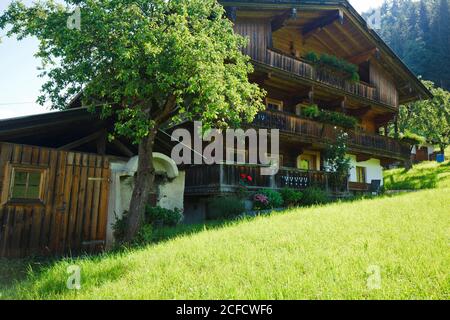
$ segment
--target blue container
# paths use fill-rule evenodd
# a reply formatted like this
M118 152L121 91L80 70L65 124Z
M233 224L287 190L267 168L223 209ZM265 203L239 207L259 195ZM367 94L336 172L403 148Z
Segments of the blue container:
M436 160L438 163L442 163L446 161L445 160L444 154L437 154L436 156Z

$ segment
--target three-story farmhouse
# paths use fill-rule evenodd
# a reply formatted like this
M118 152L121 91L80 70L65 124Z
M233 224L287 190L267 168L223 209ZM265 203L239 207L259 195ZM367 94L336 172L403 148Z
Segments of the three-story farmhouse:
M194 221L205 217L209 198L238 191L241 173L253 177L249 187L255 190L263 188L279 189L286 187L302 189L311 185L328 186L324 151L335 139L341 125L349 135L348 154L353 162L345 189L352 191L368 191L370 186L382 184L384 166L407 161L410 156L410 146L387 135L387 123L394 121L400 104L432 96L422 84L345 0L219 0L238 33L248 38L249 42L244 51L251 58L255 71L249 78L267 91L266 110L259 113L252 124L245 124L246 128L280 129L279 172L273 176L261 176L261 166L254 164L175 165L170 156L172 146L167 131L158 136L154 155L158 186L155 191L154 202L166 208L184 208L186 221ZM30 254L50 254L98 250L112 243L112 223L128 209L137 161L137 147L124 139L108 140L107 133L112 127L112 121L89 113L77 97L69 106L69 110L0 121L0 256L22 256ZM223 151L235 155L236 149Z

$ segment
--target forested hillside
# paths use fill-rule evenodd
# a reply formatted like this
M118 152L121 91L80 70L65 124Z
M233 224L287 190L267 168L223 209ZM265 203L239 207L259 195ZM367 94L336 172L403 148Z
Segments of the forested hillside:
M449 0L388 0L381 6L381 29L377 31L396 53L411 69L415 74L427 80L433 81L436 85L444 88L450 91L450 19ZM369 12L362 15L368 17L372 14Z

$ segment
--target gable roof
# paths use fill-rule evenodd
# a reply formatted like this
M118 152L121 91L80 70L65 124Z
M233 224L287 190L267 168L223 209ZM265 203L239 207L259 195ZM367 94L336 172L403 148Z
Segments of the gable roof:
M405 103L416 100L431 98L434 96L430 92L407 66L380 37L375 31L370 28L364 19L353 7L347 0L218 0L222 5L226 7L248 8L259 9L291 9L289 8L306 9L329 10L335 9L342 10L363 35L379 49L381 54L392 69L392 74L402 78L408 85L407 90L400 94L400 103Z

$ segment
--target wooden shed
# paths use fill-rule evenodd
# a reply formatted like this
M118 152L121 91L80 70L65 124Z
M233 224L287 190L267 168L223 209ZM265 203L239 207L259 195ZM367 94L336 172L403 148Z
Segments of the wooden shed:
M1 196L0 213L0 257L17 257L33 255L65 254L98 251L104 246L108 211L108 202L110 171L108 157L78 152L69 152L49 148L7 143L0 143L0 192Z

